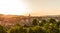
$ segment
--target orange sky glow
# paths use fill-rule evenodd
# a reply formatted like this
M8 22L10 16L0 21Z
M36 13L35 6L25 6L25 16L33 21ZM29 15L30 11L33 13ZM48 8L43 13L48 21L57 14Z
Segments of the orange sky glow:
M31 14L33 16L38 16L51 15L60 15L60 0L0 0L0 14L5 14L6 15L10 14L15 15L27 15Z

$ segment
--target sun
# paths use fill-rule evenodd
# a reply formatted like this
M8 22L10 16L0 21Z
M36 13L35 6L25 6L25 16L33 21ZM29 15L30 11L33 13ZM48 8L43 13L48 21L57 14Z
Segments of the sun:
M0 0L0 14L5 14L6 15L10 14L15 15L23 15L27 13L28 13L27 8L27 7L22 0Z

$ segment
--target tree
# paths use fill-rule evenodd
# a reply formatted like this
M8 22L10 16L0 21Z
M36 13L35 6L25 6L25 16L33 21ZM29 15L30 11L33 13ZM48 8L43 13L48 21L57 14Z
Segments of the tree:
M7 33L5 28L4 27L0 25L0 33Z
M46 20L41 20L41 23L40 21L39 26L43 26L46 22Z
M46 20L42 19L44 20L41 20L42 23L46 23Z
M33 31L30 27L29 29L29 33L33 33Z
M17 25L15 26L10 29L10 33L26 33L26 30L21 26Z
M39 26L35 26L29 29L29 33L45 33L45 30L39 27Z
M37 19L33 19L32 24L34 26L38 25L38 20Z
M57 27L59 27L60 25L60 21L57 22Z
M49 21L51 23L55 23L56 21L56 20L51 18Z
M56 28L51 28L50 33L59 33L59 30Z
M17 26L15 26L10 29L10 33L20 33L19 28L21 27Z

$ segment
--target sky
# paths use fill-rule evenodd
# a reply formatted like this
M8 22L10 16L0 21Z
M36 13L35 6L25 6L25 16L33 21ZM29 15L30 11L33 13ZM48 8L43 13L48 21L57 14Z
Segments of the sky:
M26 6L22 0L0 0L0 14L5 14L6 15L10 14L15 15L22 15L27 14L28 10L27 12L28 8L27 10L27 4Z
M60 15L60 0L0 0L0 14L7 14L5 15L10 14L22 15L26 15L31 14L33 16L38 16L51 15Z
M30 7L31 10L31 13L32 15L38 15L39 17L40 15L43 16L43 15L60 15L60 0L28 0L28 2L30 2L28 3ZM29 3L30 3L30 4Z

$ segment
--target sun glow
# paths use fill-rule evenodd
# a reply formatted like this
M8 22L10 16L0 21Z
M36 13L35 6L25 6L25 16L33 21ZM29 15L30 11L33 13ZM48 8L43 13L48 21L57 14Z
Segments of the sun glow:
M6 15L10 14L15 15L23 15L27 13L28 13L27 8L27 6L21 1L23 0L0 0L0 14L5 14Z

